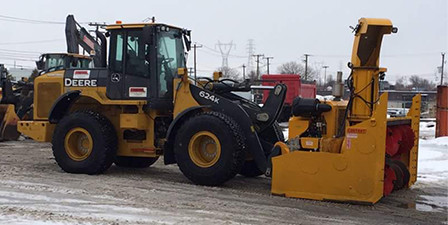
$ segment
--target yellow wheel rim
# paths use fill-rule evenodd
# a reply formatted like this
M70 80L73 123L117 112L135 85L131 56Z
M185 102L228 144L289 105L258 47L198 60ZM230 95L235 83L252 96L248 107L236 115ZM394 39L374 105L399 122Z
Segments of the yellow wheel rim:
M221 153L221 146L218 138L212 133L208 131L202 131L195 134L190 140L188 148L190 158L196 165L200 167L207 168L212 166L219 160Z
M65 149L66 152L71 159L76 161L80 161L84 160L91 154L93 147L93 141L91 136L87 130L83 128L74 128L69 131L65 137L64 145Z

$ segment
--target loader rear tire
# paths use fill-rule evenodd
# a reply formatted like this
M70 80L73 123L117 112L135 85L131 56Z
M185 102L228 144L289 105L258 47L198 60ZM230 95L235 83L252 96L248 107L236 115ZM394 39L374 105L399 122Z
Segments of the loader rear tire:
M154 164L158 159L158 157L151 158L145 157L131 157L121 156L117 156L114 161L115 165L119 167L134 168L147 168Z
M268 143L264 143L264 145L270 144L274 144L278 141L284 141L284 136L282 131L280 127L276 121L272 126L272 127L267 129L261 134L259 138L263 141ZM253 160L246 160L239 174L246 177L256 177L261 175L265 173L264 172L260 170L257 166L255 161ZM271 154L272 148L268 147L264 148L266 159Z
M221 185L223 183L234 177L242 168L245 156L245 139L241 129L237 123L231 118L223 113L215 112L205 112L192 117L182 124L175 137L174 150L177 163L180 169L186 177L196 184L202 185L213 186Z
M52 138L53 152L56 161L61 168L68 173L99 174L107 170L113 162L117 149L117 136L114 127L108 119L100 114L89 110L78 111L63 117L56 127Z

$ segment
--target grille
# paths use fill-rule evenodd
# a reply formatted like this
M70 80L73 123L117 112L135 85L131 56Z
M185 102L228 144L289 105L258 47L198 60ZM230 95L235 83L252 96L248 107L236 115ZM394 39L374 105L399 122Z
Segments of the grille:
M41 118L48 118L49 114L49 112L55 101L61 94L61 84L58 82L46 82L44 83L39 83L37 86L37 98L34 106L37 110L37 116Z

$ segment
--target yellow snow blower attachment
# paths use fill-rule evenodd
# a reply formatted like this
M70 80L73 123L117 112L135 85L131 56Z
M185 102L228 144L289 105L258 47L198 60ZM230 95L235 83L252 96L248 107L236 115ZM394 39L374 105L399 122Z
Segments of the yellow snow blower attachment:
M341 100L343 91L342 74L339 78L339 85L334 93L336 99L321 101L314 99L308 99L298 98L294 100L292 112L293 116L289 122L289 138L286 143L277 142L274 148L272 156L272 170L268 169L267 175L272 175L272 193L289 197L349 202L375 203L395 190L411 186L416 180L419 123L420 113L420 96L415 96L407 117L387 119L387 92L380 96L379 89L379 81L384 79L386 68L379 68L379 56L382 39L384 35L397 32L397 28L393 27L391 21L387 19L373 19L361 18L357 26L353 28L355 35L351 63L347 64L352 69L347 81L347 85L350 90L350 97L348 101Z

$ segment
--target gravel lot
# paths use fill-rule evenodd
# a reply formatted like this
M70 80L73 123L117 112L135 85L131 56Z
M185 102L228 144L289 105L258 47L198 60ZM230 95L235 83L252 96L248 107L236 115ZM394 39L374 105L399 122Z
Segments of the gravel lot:
M446 180L435 182L419 181L412 189L398 191L373 206L368 206L285 198L270 195L270 180L264 177L254 178L246 178L238 176L221 187L204 187L191 184L182 174L176 165L165 166L160 159L153 167L146 169L125 169L112 166L105 174L95 176L66 174L56 164L49 144L37 143L30 140L0 143L0 224L173 224L327 224L447 224L448 197Z

